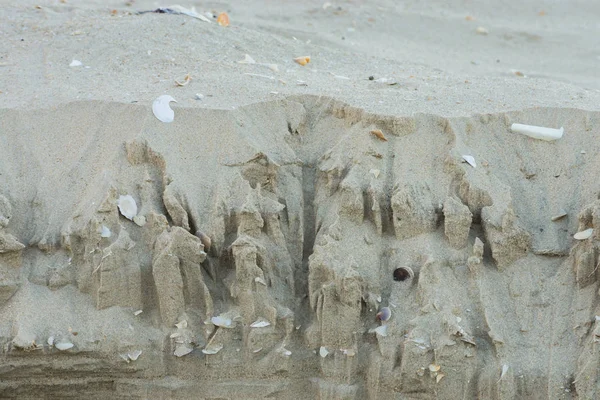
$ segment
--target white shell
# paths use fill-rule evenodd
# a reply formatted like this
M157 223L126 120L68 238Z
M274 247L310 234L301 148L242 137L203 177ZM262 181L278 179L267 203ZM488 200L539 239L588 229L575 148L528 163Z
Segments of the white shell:
M56 348L62 351L70 349L74 347L74 344L69 342L58 342L60 343L56 343L55 346Z
M169 104L171 102L177 102L172 96L168 95L163 95L155 99L152 106L153 115L162 122L168 123L173 122L174 118L174 112L171 108Z
M266 327L270 325L271 325L269 321L259 319L250 325L250 327L255 328L259 328Z
M216 316L218 317L213 317L212 316L211 321L213 325L225 328L232 328L232 320L228 318L220 317L222 316Z
M47 342L49 346L53 346L54 342L54 338L55 340L54 336L50 336L47 340Z
M278 352L287 357L291 356L292 354L292 352L284 347L282 347L278 349Z
M587 239L591 237L593 232L593 228L578 232L574 235L574 239L579 240L583 240Z
M223 348L223 345L221 344L217 345L215 345L202 349L202 353L209 355L216 354Z
M245 54L244 60L238 61L238 63L243 64L256 64L256 62L249 54Z
M73 59L71 63L68 65L71 67L78 67L83 65L81 61Z
M462 155L462 157L464 160L466 162L474 168L476 168L476 163L474 157L469 155Z
M104 225L103 224L99 230L100 236L103 238L107 238L111 237L111 233L112 234L109 228Z
M177 338L183 335L179 332L175 332L171 334L170 337L170 338L174 339L172 338Z
M507 372L509 368L509 366L508 364L504 364L502 367L502 370L499 381L503 379Z
M380 170L376 169L372 169L369 171L376 179L378 178L380 174Z
M119 210L123 216L131 220L137 215L137 205L135 201L131 195L121 195L118 200L118 206Z
M551 217L551 221L557 221L568 215L568 214L564 209L560 209L557 214Z
M179 345L181 346L177 346L174 352L174 355L178 357L181 357L186 355L192 352L193 350L193 348L186 345Z
M387 335L387 325L381 325L373 330L373 332L383 337L386 337Z
M136 361L142 353L142 351L140 350L136 350L129 353L128 354L129 359L133 361Z
M260 277L255 277L254 281L261 284L265 286L267 286L266 282Z
M346 355L350 357L352 357L356 355L356 353L354 349L343 349L342 351L344 355Z
M537 139L548 141L556 140L562 137L564 132L564 128L556 129L537 126L518 124L516 123L511 125L511 130L515 133L519 133Z
M325 358L329 353L329 351L323 346L321 346L319 351L319 355L323 358Z
M137 225L141 227L145 225L146 223L146 217L142 215L137 215L133 217L133 222Z
M142 310L138 310L134 312L134 316L137 316L143 312Z
M187 328L188 325L187 320L183 320L178 323L175 324L175 325L178 329L182 329Z

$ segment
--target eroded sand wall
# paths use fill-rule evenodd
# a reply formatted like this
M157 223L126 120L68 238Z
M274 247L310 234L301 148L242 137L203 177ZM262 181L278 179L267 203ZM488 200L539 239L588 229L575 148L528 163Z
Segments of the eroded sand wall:
M374 115L329 98L308 96L252 105L231 111L177 109L173 124L160 124L145 106L85 101L37 111L0 110L0 287L1 395L98 396L117 395L144 398L210 398L446 398L525 399L594 398L598 389L597 316L600 169L598 113L568 109L543 109L451 119L422 114L406 117ZM537 141L508 131L513 122L566 128L564 138L556 142ZM120 195L133 195L141 218L134 223L120 215L117 204ZM409 266L416 276L402 281L393 280L394 269ZM375 313L386 306L393 312L383 331ZM576 241L572 234L594 227L591 239ZM214 326L212 316L230 320L232 327ZM461 155L473 155L478 167L464 163ZM61 352L57 344L72 343L73 347ZM368 132L379 128L385 141ZM267 327L251 327L257 320ZM564 210L567 215L552 222Z

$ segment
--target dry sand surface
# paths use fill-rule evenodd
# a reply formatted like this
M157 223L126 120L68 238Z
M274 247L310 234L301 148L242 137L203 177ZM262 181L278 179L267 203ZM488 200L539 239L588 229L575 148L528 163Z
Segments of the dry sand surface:
M593 399L600 396L599 314L600 172L600 2L579 0L525 1L257 1L180 3L211 21L165 13L136 13L171 4L137 0L1 1L0 17L0 398L260 399ZM563 138L553 141L538 140L510 131L513 122L564 130ZM162 122L153 114L152 103L161 95L173 96L174 122ZM231 24L220 27L215 16L226 11ZM293 61L299 56L311 56L306 66Z

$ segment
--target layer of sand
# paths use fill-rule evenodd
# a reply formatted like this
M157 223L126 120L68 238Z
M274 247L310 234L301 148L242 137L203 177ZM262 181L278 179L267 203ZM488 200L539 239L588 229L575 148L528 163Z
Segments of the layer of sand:
M427 399L431 398L550 399L596 398L598 390L598 258L600 234L600 159L600 103L598 6L588 2L519 1L500 9L494 1L334 2L194 2L197 11L228 12L232 24L228 28L182 15L134 12L169 5L146 1L25 2L0 4L0 396L175 398L219 398ZM513 122L565 129L564 138L554 142L539 141L509 131ZM175 122L161 123L151 112L152 101L164 93L174 97ZM132 195L138 206L137 224L121 216L117 205L122 195ZM401 282L393 279L395 269L411 267L415 277ZM392 319L382 324L375 315L383 306L391 309ZM577 242L573 234L594 227L591 238ZM292 58L310 54L312 62L302 67ZM277 66L238 63L248 54L258 63ZM474 156L476 168L464 162L463 155ZM217 315L233 327L218 327ZM176 86L188 73L189 85ZM369 133L378 129L386 140Z

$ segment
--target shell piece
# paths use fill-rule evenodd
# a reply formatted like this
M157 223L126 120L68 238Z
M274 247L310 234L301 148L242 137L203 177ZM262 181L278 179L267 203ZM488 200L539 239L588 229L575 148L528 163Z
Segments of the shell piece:
M445 377L445 374L441 373L438 373L436 377L436 383L438 383L442 380L441 379Z
M476 168L476 163L474 157L469 155L462 155L463 160L466 162L474 168Z
M58 342L60 343L56 343L55 346L58 350L64 351L70 349L74 347L74 344L69 342Z
M441 366L436 364L430 364L428 367L429 371L432 372L438 372L441 368Z
M480 26L476 28L476 33L482 35L486 35L490 32L487 29L481 26Z
M219 14L217 18L217 23L221 26L227 27L230 23L228 15L226 12L223 12Z
M180 86L184 86L190 83L191 79L192 79L190 74L186 74L182 81L180 81L176 79L175 82L176 85L182 87Z
M142 351L140 350L134 350L136 351L129 352L127 355L130 360L135 361L137 360L142 353Z
M370 131L370 134L374 135L374 136L383 141L387 141L387 140L384 135L382 131L378 129L375 129Z
M135 201L131 195L121 195L118 200L118 206L119 210L123 216L131 220L137 215L137 205Z
M356 351L353 349L343 349L342 351L344 355L351 357L355 356L356 355Z
M187 345L183 344L184 345L178 345L175 350L174 353L174 355L178 357L182 357L192 352L193 350L193 348Z
M249 54L245 54L245 56L243 60L238 61L238 63L243 64L256 64L256 62Z
M563 218L569 214L563 209L560 209L557 214L551 217L551 221L555 222Z
M284 347L282 347L277 350L277 351L283 355L287 357L291 356L292 354L292 352Z
M323 346L321 346L319 351L319 355L323 358L327 357L327 356L329 353L329 351Z
M387 325L381 325L373 330L373 333L375 333L380 336L385 337L387 336Z
M187 320L183 320L178 323L175 324L175 326L179 329L184 329L188 327L188 325Z
M154 116L162 122L168 123L173 122L174 118L174 112L169 105L170 102L177 102L172 96L168 95L162 95L153 101L152 109Z
M499 379L498 382L503 379L507 372L508 372L509 366L508 364L504 364L502 367L502 371Z
M254 281L257 283L259 283L265 286L267 286L266 282L260 277L255 277Z
M202 353L209 355L216 354L223 348L223 345L221 344L217 344L219 345L212 345L205 347L207 348L202 349Z
M383 307L376 315L377 319L384 322L388 321L391 317L391 311L389 307Z
M412 279L414 277L414 273L412 269L409 267L402 267L395 269L393 272L393 279L396 281L404 281L408 279Z
M100 236L103 238L107 238L111 237L112 234L109 228L104 225L103 224L99 230Z
M53 346L54 344L54 340L55 340L54 336L50 336L47 340L47 342L49 346Z
M137 225L141 227L145 225L146 223L146 217L142 215L135 215L137 216L133 217L133 222Z
M579 240L585 240L591 237L593 232L593 228L590 228L583 231L578 232L574 235L574 239Z
M71 63L68 65L71 67L78 67L83 65L81 61L73 59Z
M220 316L216 316L218 317L213 317L211 318L211 322L213 325L225 328L233 328L232 321L231 319Z
M304 66L310 62L311 61L311 57L309 56L300 56L302 57L298 57L294 58L294 61L299 64L303 66Z
M519 133L533 138L547 141L551 141L559 139L563 136L564 128L556 129L544 127L528 125L514 123L511 126L511 131L515 133Z
M371 169L369 172L377 179L380 174L381 171L378 169Z
M143 310L139 309L141 310L138 310L134 312L134 316L137 316L143 312Z
M255 328L259 328L266 327L271 325L270 322L267 321L262 319L259 319L250 325L250 327Z

